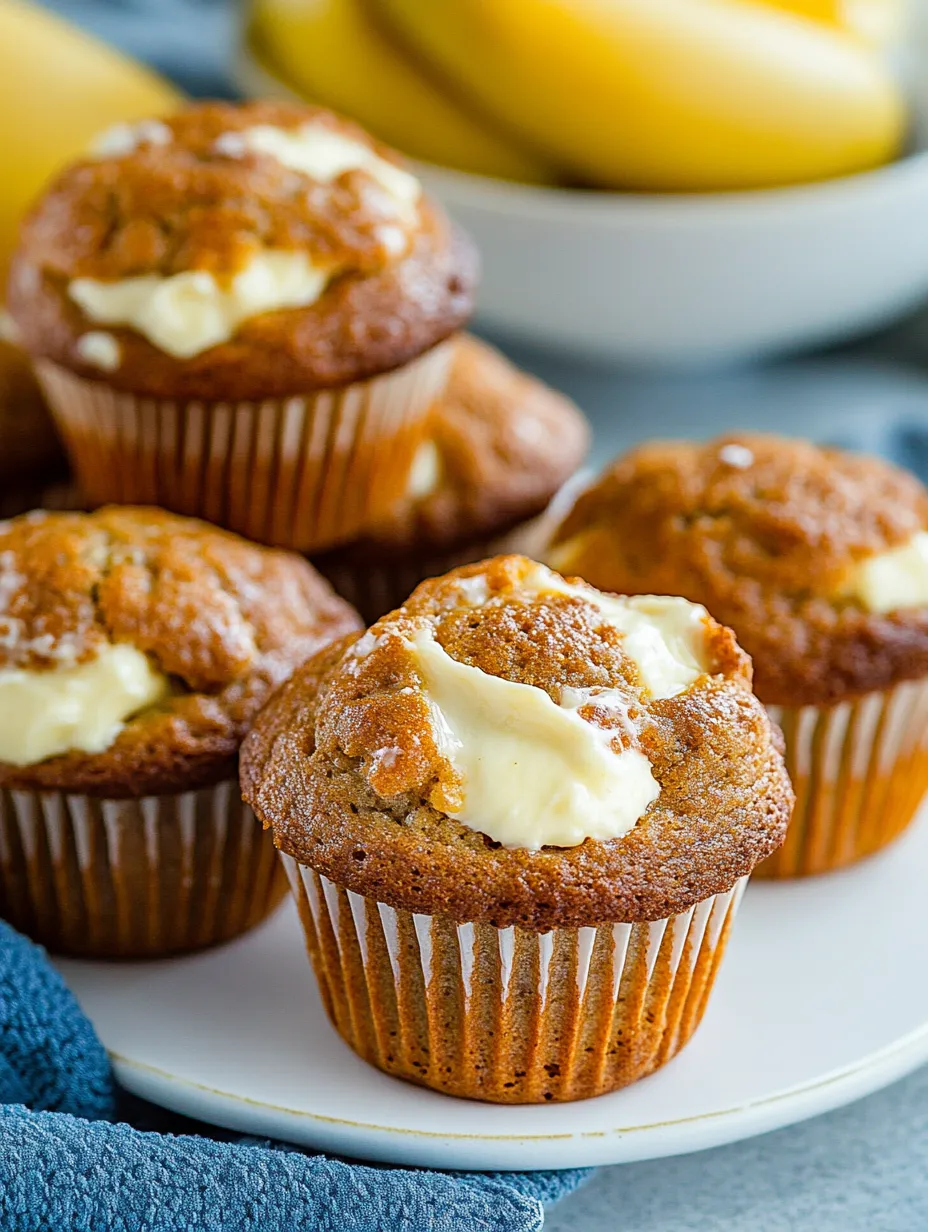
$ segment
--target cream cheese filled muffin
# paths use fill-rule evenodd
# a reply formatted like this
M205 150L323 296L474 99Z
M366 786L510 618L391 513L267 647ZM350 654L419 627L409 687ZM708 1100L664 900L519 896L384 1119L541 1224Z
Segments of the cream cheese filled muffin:
M0 917L57 952L96 957L152 957L218 943L255 925L280 901L285 889L271 845L239 797L236 780L239 747L256 711L301 660L358 625L357 616L300 557L263 549L194 521L147 509L109 508L94 514L29 514L0 526Z
M773 727L751 690L749 662L732 635L697 606L675 598L619 598L570 581L523 557L509 556L465 567L421 585L403 607L379 620L364 636L332 647L298 671L261 713L242 750L243 791L282 852L301 911L308 947L333 1024L358 1053L387 1072L457 1095L514 1103L584 1098L629 1084L663 1064L689 1039L701 1017L743 885L753 868L781 842L793 800Z
M928 789L928 493L915 477L878 459L771 436L740 434L705 443L663 442L646 444L621 457L582 495L555 534L548 556L552 564L608 589L682 595L705 606L733 630L754 661L756 691L782 726L798 804L785 845L757 871L770 877L826 872L879 850L906 829Z
M464 323L472 308L477 263L471 247L393 154L356 126L318 107L268 103L200 103L165 119L118 126L101 135L85 157L53 181L25 221L9 279L8 306L23 346L34 358L90 505L112 500L159 503L178 512L201 515L261 541L308 550L351 538L401 498L427 411L446 380L448 357L443 341Z

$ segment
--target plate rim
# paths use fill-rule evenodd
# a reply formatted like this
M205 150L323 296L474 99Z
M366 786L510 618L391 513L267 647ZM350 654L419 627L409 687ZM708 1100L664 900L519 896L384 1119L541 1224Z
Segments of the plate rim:
M841 1108L900 1080L928 1060L928 1026L927 1022L849 1065L819 1075L815 1079L736 1106L658 1122L605 1129L538 1134L442 1133L410 1127L386 1126L281 1106L220 1090L113 1051L109 1054L119 1081L128 1091L171 1111L202 1120L228 1130L280 1136L270 1123L285 1124L292 1130L310 1126L320 1132L288 1134L287 1142L349 1155L360 1148L365 1159L387 1163L497 1171L537 1171L574 1166L606 1166L699 1152L759 1136ZM557 1146L568 1142L589 1144L589 1159L566 1164L556 1158ZM535 1159L497 1156L502 1146L512 1151L535 1151ZM416 1142L415 1150L404 1151L404 1142ZM629 1150L615 1149L623 1142L631 1146ZM706 1124L719 1131L705 1133Z

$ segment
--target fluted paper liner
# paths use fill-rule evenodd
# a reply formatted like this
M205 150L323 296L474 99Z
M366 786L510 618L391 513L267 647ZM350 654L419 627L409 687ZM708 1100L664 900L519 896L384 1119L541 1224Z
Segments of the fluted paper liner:
M499 929L487 924L456 924L444 918L398 910L346 890L284 855L325 1008L336 1030L361 1057L388 1073L454 1095L501 1103L536 1103L587 1098L620 1088L657 1069L684 1047L702 1017L746 878L726 893L707 899L685 913L657 922L533 932L516 927Z
M286 895L286 882L271 841L249 808L241 802L238 783L224 782L213 788L134 800L108 800L61 793L0 790L0 917L56 953L92 958L135 959L160 957L210 946L231 939L260 923Z
M782 727L786 743L786 760L797 798L784 846L757 866L756 877L781 878L822 873L845 866L886 846L903 832L914 817L928 790L928 681L915 681L826 707L768 707L772 719Z
M66 445L80 487L91 507L110 502L159 505L176 513L200 517L260 542L310 552L357 536L392 509L404 494L414 455L425 434L428 411L446 384L450 353L448 344L442 344L401 368L366 381L294 397L253 402L183 402L138 397L77 376L47 360L36 361L36 372Z

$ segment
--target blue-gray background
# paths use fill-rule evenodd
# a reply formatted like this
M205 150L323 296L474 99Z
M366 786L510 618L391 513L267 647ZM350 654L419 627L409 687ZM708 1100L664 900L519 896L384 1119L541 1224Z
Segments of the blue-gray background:
M586 1188L561 1204L548 1218L550 1232L797 1232L921 1232L928 1229L928 1072L927 1068L879 1094L839 1112L741 1144L683 1158L602 1170ZM641 435L700 435L730 427L757 427L804 434L883 452L928 475L928 319L912 319L884 335L831 353L757 369L682 375L617 374L521 348L507 348L517 360L576 397L596 428L595 461L603 461ZM161 68L195 94L232 94L227 71L234 45L237 5L226 0L48 0L51 7Z

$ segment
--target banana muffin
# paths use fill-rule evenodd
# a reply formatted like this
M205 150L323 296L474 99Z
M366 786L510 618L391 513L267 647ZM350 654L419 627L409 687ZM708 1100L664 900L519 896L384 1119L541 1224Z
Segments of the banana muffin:
M449 355L443 343L470 315L476 278L475 251L394 155L353 124L319 108L280 102L198 104L167 118L112 128L52 183L25 220L9 277L8 308L55 411L81 484L91 505L110 500L157 503L180 513L197 514L264 542L310 551L357 535L401 498L429 408L445 384Z
M585 1098L624 1086L664 1064L686 1043L702 1016L745 880L783 839L793 799L774 727L751 691L751 667L732 634L696 606L675 598L618 598L564 578L522 556L508 556L464 567L421 585L403 607L303 666L263 710L242 749L242 791L283 852L325 1004L337 1030L364 1059L395 1075L456 1095L509 1104Z
M225 941L262 920L286 892L272 845L240 799L236 771L240 744L259 708L301 661L360 624L353 610L298 556L261 548L200 523L151 509L107 508L93 514L28 514L0 526L0 917L57 952L94 957L155 957Z
M427 436L416 456L404 499L389 516L379 519L363 539L314 558L317 567L369 622L398 606L423 579L508 550L535 556L546 539L547 520L540 516L584 460L590 444L590 429L580 410L567 398L514 366L492 347L464 333L456 338L447 389L433 410Z
M928 787L928 492L913 476L878 459L771 436L740 434L705 443L648 443L619 458L579 499L554 536L549 562L602 587L633 593L677 593L706 606L717 619L732 627L754 662L756 691L783 728L798 803L785 845L757 873L778 877L820 872L845 865L884 846L909 824Z

